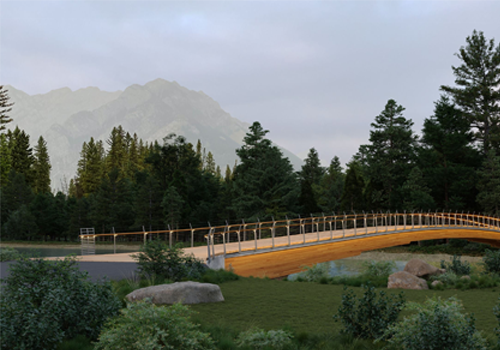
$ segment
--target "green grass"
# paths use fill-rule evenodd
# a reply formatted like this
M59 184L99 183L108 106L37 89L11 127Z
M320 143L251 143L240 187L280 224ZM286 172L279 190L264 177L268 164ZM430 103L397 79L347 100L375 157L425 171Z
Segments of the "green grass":
M192 305L192 309L198 312L196 320L205 326L228 328L241 331L254 327L259 327L267 330L287 327L299 333L319 334L324 333L337 334L341 329L341 325L334 322L332 316L337 312L343 291L343 286L312 283L299 283L253 278L241 278L240 280L224 283L220 286L226 302L220 303ZM494 329L498 324L492 312L493 307L497 304L500 288L488 288L477 290L446 290L442 291L432 290L423 291L411 290L404 290L407 301L423 302L434 295L444 298L455 296L463 302L466 312L474 313L477 329L483 331L487 334L493 335ZM400 290L386 290L387 292L397 294ZM353 287L355 291L361 295L360 288ZM408 313L403 311L402 316Z

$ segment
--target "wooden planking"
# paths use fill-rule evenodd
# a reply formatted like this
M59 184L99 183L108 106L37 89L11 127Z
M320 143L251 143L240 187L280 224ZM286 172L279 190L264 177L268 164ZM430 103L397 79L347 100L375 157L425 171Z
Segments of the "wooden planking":
M225 269L233 269L236 274L243 276L248 276L276 278L299 272L302 270L301 266L330 261L358 255L362 252L399 245L408 244L413 241L453 238L458 238L474 240L495 245L500 244L500 233L492 231L458 229L425 230L359 238L351 240L334 242L305 247L298 247L285 250L254 254L245 256L225 258Z

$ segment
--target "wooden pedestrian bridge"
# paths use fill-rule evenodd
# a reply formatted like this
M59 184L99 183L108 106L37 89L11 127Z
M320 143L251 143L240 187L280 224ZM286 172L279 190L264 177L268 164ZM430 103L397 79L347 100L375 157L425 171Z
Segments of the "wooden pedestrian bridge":
M112 239L115 252L117 243L135 241L145 241L157 237L168 242L170 246L181 241L188 247L183 249L208 263L209 267L231 269L239 275L246 276L277 278L301 271L301 266L341 259L358 255L363 252L426 240L458 238L475 242L486 243L500 248L500 218L476 214L443 212L373 213L312 216L311 217L248 223L229 224L196 228L163 230L159 231L97 234L87 231L80 235L82 246L82 255L94 254L96 241ZM103 261L91 258L86 261ZM108 261L121 261L113 258Z

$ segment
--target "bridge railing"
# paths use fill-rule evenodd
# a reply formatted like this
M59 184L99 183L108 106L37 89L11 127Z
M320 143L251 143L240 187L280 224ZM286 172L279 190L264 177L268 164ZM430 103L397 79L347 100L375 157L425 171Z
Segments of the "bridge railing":
M379 234L426 228L472 228L500 231L500 218L476 214L452 212L374 212L366 213L360 213L338 214L292 218L247 223L243 220L239 223L227 223L223 225L194 228L174 229L159 230L118 233L110 233L87 235L80 235L82 243L87 242L91 237L95 241L106 241L113 244L115 254L117 243L144 242L155 237L165 240L172 246L177 242L182 241L187 246L193 247L205 241L209 260L219 253L225 254L253 250L271 249L285 246L300 245L323 241L360 237L372 234ZM222 246L222 252L216 252L216 246Z

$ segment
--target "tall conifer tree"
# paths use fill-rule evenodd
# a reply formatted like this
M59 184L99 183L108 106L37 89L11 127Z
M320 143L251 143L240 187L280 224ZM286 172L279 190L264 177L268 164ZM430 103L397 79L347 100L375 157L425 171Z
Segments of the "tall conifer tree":
M33 165L34 179L34 184L33 189L35 193L48 193L51 191L50 184L50 175L51 165L46 142L41 135L35 147L35 160Z

